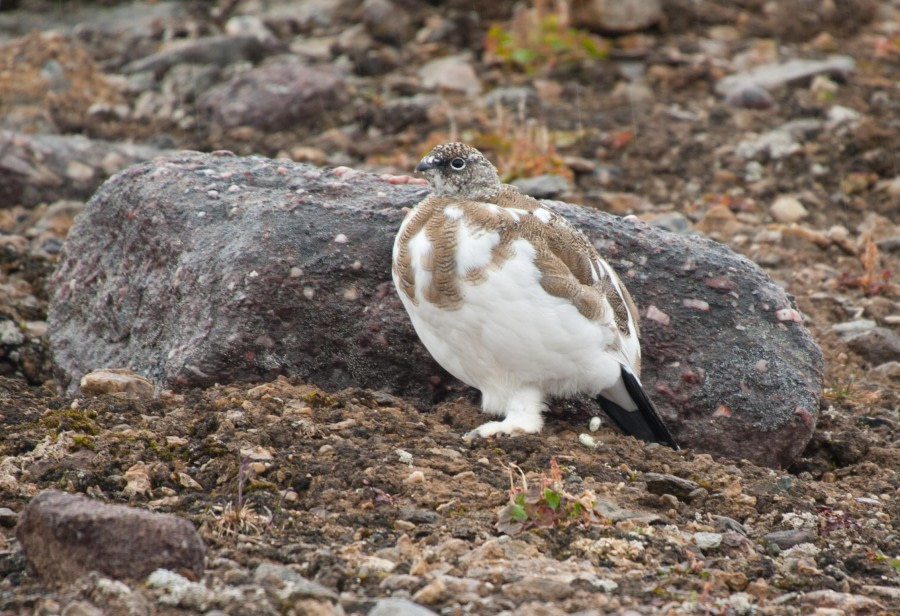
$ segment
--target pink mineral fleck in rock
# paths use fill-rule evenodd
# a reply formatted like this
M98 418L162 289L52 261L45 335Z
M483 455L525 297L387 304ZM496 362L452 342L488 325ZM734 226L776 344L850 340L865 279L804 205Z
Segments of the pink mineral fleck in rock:
M803 320L802 316L800 312L793 308L786 308L775 311L775 315L778 321L785 321L802 322Z
M707 301L697 299L687 298L682 301L683 306L703 311L709 311L710 307Z
M659 323L663 325L669 325L671 321L670 316L651 303L647 308L645 318Z

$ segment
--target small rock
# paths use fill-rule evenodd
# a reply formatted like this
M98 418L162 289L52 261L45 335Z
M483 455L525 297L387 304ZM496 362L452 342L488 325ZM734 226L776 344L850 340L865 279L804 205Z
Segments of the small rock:
M129 63L120 70L127 74L150 72L162 74L174 66L181 64L216 65L225 66L242 61L259 62L266 53L265 47L256 36L248 35L231 36L226 35L208 37L185 41L181 40L170 44L167 48L159 52Z
M761 110L771 108L774 104L774 100L771 95L765 88L753 83L744 83L740 84L734 84L734 88L725 95L725 102L732 106L741 108Z
M277 49L280 44L278 39L261 18L255 15L236 15L229 18L225 25L224 29L226 34L233 37L248 36L254 37L267 48L272 49Z
M400 598L387 598L383 599L379 599L373 608L368 612L367 616L436 616L436 613L418 604L406 599Z
M776 221L783 223L794 223L806 218L809 214L807 210L799 200L794 197L784 195L778 197L770 207L770 213Z
M302 598L325 599L334 602L338 601L338 596L335 592L320 584L304 578L300 573L285 565L264 562L259 564L253 574L254 581L271 590L282 600L292 602Z
M873 599L857 594L839 592L828 589L823 589L802 593L800 599L803 604L819 608L837 608L841 614L847 614L878 613L886 609L884 605Z
M839 334L845 340L876 328L876 321L868 319L856 319L854 320L835 324L831 326L831 330Z
M107 394L116 395L129 399L139 399L148 400L153 398L155 386L151 381L127 369L103 369L94 371L83 376L80 382L81 393L89 397L93 397Z
M160 604L191 609L202 611L206 611L215 598L215 593L202 583L194 582L171 570L164 568L160 568L153 571L147 578L146 582L149 587L162 590L165 594L158 599Z
M671 494L677 497L681 500L688 500L691 492L700 487L696 482L669 474L651 473L643 473L643 479L647 484L648 491L656 495Z
M374 39L391 44L399 45L411 39L414 33L412 24L409 14L402 8L387 0L364 0L362 7L362 19L368 32Z
M722 534L711 532L698 532L694 534L694 543L702 550L708 550L717 548L721 545L723 538Z
M860 120L861 114L855 110L842 106L836 105L828 109L827 116L826 126L831 129L847 125L853 126Z
M762 540L768 544L776 545L783 550L788 549L797 545L814 541L814 537L808 532L803 530L793 529L792 530L774 531L763 536Z
M900 356L900 335L890 329L883 327L876 327L867 331L854 336L847 341L849 347L855 352L873 364L877 365L897 360Z
M552 174L545 174L533 177L516 179L512 183L520 192L538 199L554 199L565 193L571 189L569 182L564 178L558 175Z
M606 498L598 497L595 501L594 510L604 518L610 522L614 523L626 520L634 520L642 522L646 524L651 524L662 519L658 515L624 508L614 501Z
M7 528L11 528L15 526L17 522L19 517L17 513L11 509L6 507L0 507L0 526Z
M80 495L73 495L53 490L47 490L34 497L22 511L16 531L16 535L31 566L40 576L53 581L70 582L94 570L110 577L141 579L159 568L190 571L198 578L203 575L205 547L197 531L189 521L170 514L162 514L119 505L108 505Z
M768 90L780 86L811 79L816 75L823 73L845 75L854 71L856 62L850 56L832 56L825 60L793 59L783 63L775 63L760 65L746 72L728 76L720 80L715 87L716 92L724 96L741 87L752 85Z
M480 94L482 90L482 86L468 56L463 54L434 59L428 62L419 69L419 75L422 80L423 87L433 90L447 90L473 96Z
M874 367L871 372L888 380L894 380L900 383L900 361L890 361Z
M624 33L640 31L648 28L660 22L663 16L662 0L580 0L572 3L571 12L572 26L588 29L606 33Z
M0 344L12 346L17 346L23 344L26 339L21 329L15 321L11 320L0 321Z

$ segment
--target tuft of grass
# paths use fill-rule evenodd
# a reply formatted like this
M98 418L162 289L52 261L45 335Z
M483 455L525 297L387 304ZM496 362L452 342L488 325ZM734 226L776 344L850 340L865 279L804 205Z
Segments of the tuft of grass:
M604 59L609 56L610 46L606 39L569 26L569 3L565 0L535 0L531 9L519 5L510 23L503 25L494 25L488 30L485 41L485 60L527 73L534 73L580 62L585 60Z
M274 518L274 514L264 515L256 511L255 507L244 499L244 490L249 474L249 457L245 456L241 461L238 472L237 485L237 495L234 503L230 502L213 514L212 530L218 534L225 536L250 535L259 535L271 524Z
M842 403L853 405L872 405L877 403L881 398L881 391L867 389L853 381L847 381L845 382L836 382L823 389L823 398L831 402Z
M594 511L595 496L587 491L575 496L565 490L561 471L555 457L551 461L549 474L542 473L538 481L529 483L523 471L516 465L510 464L508 469L510 480L509 501L498 513L497 530L512 535L534 528L563 528L573 524L601 524L606 522ZM521 479L521 486L514 479L514 472L518 472Z

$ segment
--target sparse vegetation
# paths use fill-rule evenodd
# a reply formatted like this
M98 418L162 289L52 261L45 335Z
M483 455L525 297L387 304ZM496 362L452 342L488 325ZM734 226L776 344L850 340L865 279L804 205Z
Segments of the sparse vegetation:
M845 272L839 277L837 282L839 286L860 288L867 296L888 295L892 293L892 286L890 282L892 272L888 269L880 266L881 259L877 245L870 236L866 238L865 248L859 258L864 272L860 275Z
M521 468L513 464L509 464L508 470L510 478L509 502L498 513L497 530L511 535L533 528L543 528L564 527L574 523L593 524L600 524L604 521L594 510L595 496L587 491L574 495L566 491L561 470L556 459L552 457L549 474L542 473L538 481L529 482ZM517 471L521 479L521 485L517 485L514 477Z
M531 8L519 6L508 25L495 25L488 30L485 42L485 60L528 73L534 73L587 60L605 59L609 54L610 44L601 37L570 27L568 4L567 0L536 0Z

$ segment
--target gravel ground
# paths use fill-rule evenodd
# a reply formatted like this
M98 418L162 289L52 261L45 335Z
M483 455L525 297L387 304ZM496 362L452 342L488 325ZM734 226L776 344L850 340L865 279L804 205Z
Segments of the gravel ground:
M342 2L69 3L22 1L0 8L0 449L0 613L75 614L419 614L412 603L441 614L889 614L900 606L900 365L898 361L900 220L900 5L896 2L662 2L646 19L627 27L588 20L549 51L515 37L536 30L525 12L513 17L512 2L496 2L479 12L464 0L440 8L413 0ZM177 392L150 399L105 395L73 399L56 393L46 342L47 282L68 229L93 187L133 160L121 148L228 150L397 174L408 173L431 144L462 138L483 148L509 179L532 177L530 191L620 214L631 213L675 232L706 234L754 260L794 296L827 361L817 432L799 459L787 470L642 444L603 426L591 433L584 418L556 413L540 435L464 443L460 436L482 421L473 396L421 408L380 391L325 391L290 378ZM198 578L186 570L121 581L94 572L70 583L39 577L28 566L14 528L27 502L48 487L183 517L195 524L207 547L205 574ZM600 59L582 43L589 25L603 32ZM292 90L289 106L276 94Z

